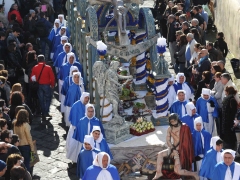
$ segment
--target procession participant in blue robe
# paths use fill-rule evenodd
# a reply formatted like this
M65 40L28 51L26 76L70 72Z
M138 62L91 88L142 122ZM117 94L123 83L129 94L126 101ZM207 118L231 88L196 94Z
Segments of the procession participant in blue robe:
M199 176L202 177L209 179L211 179L212 175L215 165L223 160L221 154L223 145L223 141L217 136L211 138L211 142L210 146L211 148L205 155L202 161L202 164L200 169Z
M65 79L69 74L71 66L77 66L80 73L82 74L82 65L78 62L76 62L76 58L74 53L71 52L67 54L67 63L63 64L60 68L59 72L57 76L58 80L59 94L59 101L63 101L61 94L61 91L63 83Z
M60 26L64 26L67 27L67 22L64 17L64 14L60 14L59 13L58 18L60 21Z
M64 26L63 25L57 35L54 36L51 46L51 56L50 58L52 59L54 55L55 50L56 52L57 47L61 42L61 37L63 36L67 36L69 38L66 33L66 27Z
M73 85L72 76L74 72L79 72L78 68L76 67L78 66L71 66L69 74L70 75L66 77L63 83L61 90L61 107L60 109L62 113L64 113L66 109L66 107L64 105L65 97L68 91L70 85L71 87L72 83Z
M223 162L218 163L214 168L213 175L211 179L212 180L240 180L240 164L234 161L235 155L236 152L230 149L226 149L221 153L223 158Z
M94 147L94 142L93 137L89 135L85 135L84 138L83 145L84 149L80 151L79 156L78 154L77 167L77 176L80 178L82 178L87 168L91 166L93 163L93 161L98 153L101 151L95 148Z
M52 60L54 63L58 55L62 52L63 52L63 47L65 43L68 43L68 37L66 36L61 36L61 42L57 47L57 48L54 53Z
M91 104L87 104L85 110L85 117L82 118L78 123L74 132L73 137L73 138L82 143L83 143L84 137L86 135L90 135L91 131L92 133L93 126L99 126L101 128L101 132L102 132L104 139L105 137L104 129L100 120L95 117L95 109L93 105Z
M211 138L212 137L210 133L203 129L203 122L201 117L197 117L194 121L194 130L192 134L193 139L194 149L195 158L197 169L195 169L195 171L199 172L200 168L201 168L202 160L205 155L210 148L210 144Z
M79 72L74 72L72 78L73 83L69 88L65 98L64 105L65 107L66 105L66 110L64 114L64 118L65 120L66 126L70 126L69 118L69 114L72 106L75 102L79 100L82 94L85 90L84 89L83 81L81 77L81 73Z
M187 103L186 99L185 101L185 96L186 92L183 90L178 90L177 95L177 99L172 105L170 108L170 113L176 113L178 114L180 119L186 114L186 110L185 106Z
M101 152L97 154L93 162L93 163L94 164L87 168L83 177L82 180L120 180L119 174L117 168L114 166L110 164L110 158L108 154L104 152Z
M50 32L49 37L48 35L48 39L52 42L55 36L56 35L57 35L60 29L60 20L59 19L55 19L54 23L54 27L53 28Z
M185 107L186 109L187 114L184 115L181 119L182 122L187 124L189 127L191 131L191 134L194 130L194 120L198 117L200 116L196 113L196 108L194 104L192 102L188 102Z
M169 87L168 100L170 104L169 105L170 107L172 102L173 103L176 99L178 89L179 90L184 90L186 92L185 95L186 101L189 101L189 99L193 99L194 97L194 92L193 90L187 82L185 82L186 80L186 76L185 78L184 73L178 73L176 76L176 81L178 81L173 84L173 85Z
M108 153L111 159L113 159L113 157L109 147L105 139L104 137L103 139L103 134L101 132L101 128L98 126L93 126L93 128L91 134L93 136L95 145L94 147L98 149L102 152L104 152Z
M196 106L198 114L202 117L204 123L204 127L206 131L207 131L214 136L214 135L218 134L216 132L216 126L214 118L217 118L218 116L218 104L215 98L210 95L210 89L204 88L203 87L201 97L199 97L196 103Z
M63 47L63 52L60 53L57 57L55 62L54 63L55 69L56 67L56 72L58 73L61 66L67 62L67 53L72 52L75 54L76 60L78 62L79 62L78 58L75 52L73 51L72 46L70 43L65 43Z
M73 138L72 139L74 131L78 123L78 121L85 116L85 105L89 103L90 95L88 92L83 92L79 101L75 102L72 107L69 116L69 120L71 124L70 128L69 129L66 141L66 157L74 162L77 162L78 156L79 153L82 147L82 143L81 143Z

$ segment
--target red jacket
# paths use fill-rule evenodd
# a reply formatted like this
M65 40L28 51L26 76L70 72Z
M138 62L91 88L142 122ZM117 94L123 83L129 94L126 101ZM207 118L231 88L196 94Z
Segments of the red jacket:
M50 87L54 87L55 83L55 77L51 67L47 65L46 64L44 68L43 70L40 78L38 82L40 84L44 85L48 84L52 86ZM38 80L38 78L43 67L43 63L44 64L46 63L40 62L39 61L38 65L34 66L32 70L31 77L35 75L36 76L36 80ZM31 81L31 78L30 79Z
M18 23L21 25L23 25L23 21L19 11L15 10L10 11L12 12L8 12L8 20L10 23L11 19L10 18L12 14L15 14L17 18Z

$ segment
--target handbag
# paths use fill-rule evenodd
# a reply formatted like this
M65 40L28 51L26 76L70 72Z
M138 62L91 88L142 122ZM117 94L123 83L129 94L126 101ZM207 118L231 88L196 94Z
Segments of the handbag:
M37 81L35 81L30 84L30 88L32 92L37 92L39 87L39 83L38 83L42 74L43 68L44 70L45 65L43 65L42 69L39 76Z
M32 168L36 163L40 161L39 157L37 153L37 150L36 141L33 141L34 148L34 152L31 152L31 156L30 165Z

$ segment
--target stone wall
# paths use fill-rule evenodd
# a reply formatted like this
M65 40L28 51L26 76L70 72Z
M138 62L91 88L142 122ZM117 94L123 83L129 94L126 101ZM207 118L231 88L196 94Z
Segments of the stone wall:
M215 24L217 27L218 31L222 31L225 35L225 39L228 44L228 48L229 48L231 53L236 57L234 58L240 58L240 0L215 0L215 6L216 4L215 11ZM226 69L228 70L232 77L234 82L238 88L239 90L240 88L240 84L239 80L235 77L230 61L226 61ZM232 58L231 54L228 58Z
M222 31L225 35L225 39L228 44L229 48L234 55L238 58L240 57L240 51L239 53L240 43L240 1L238 0L215 0L215 6L216 4L215 11L215 24L217 27L218 31Z

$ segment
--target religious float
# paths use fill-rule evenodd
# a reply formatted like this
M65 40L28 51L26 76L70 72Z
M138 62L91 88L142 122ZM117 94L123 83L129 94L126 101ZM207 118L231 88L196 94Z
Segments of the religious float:
M90 102L95 104L96 116L102 121L105 131L106 139L110 146L114 159L112 163L117 164L122 164L121 169L125 173L126 169L125 164L134 156L139 153L143 153L146 157L146 161L140 163L141 167L149 167L149 172L154 172L156 157L156 153L166 148L165 143L166 133L167 127L161 131L157 131L157 126L166 124L168 113L168 102L167 98L168 90L168 78L171 76L168 70L168 65L164 58L163 54L166 50L166 39L162 38L156 33L154 21L151 10L140 6L144 0L124 0L120 1L112 0L69 0L67 4L68 14L69 29L72 33L71 42L78 55L83 68L83 76L86 89L91 95ZM131 142L136 136L143 137L144 140L140 139ZM133 169L128 172L136 172ZM144 170L148 173L148 168Z

